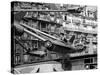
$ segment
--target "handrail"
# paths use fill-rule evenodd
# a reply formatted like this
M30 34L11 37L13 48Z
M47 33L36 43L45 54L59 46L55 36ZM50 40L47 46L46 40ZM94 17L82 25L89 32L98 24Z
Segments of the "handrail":
M24 29L25 32L30 34L35 37L43 41L45 41L47 40L34 33L26 29Z
M60 39L50 35L40 31L40 30L33 28L25 24L21 23L20 24L20 25L28 28L34 31L42 34L55 40L57 40L62 41Z
M14 12L18 11L22 11L35 12L67 12L67 10L45 10L41 9L43 10L39 9L40 10L34 9L16 9L11 11L16 11Z

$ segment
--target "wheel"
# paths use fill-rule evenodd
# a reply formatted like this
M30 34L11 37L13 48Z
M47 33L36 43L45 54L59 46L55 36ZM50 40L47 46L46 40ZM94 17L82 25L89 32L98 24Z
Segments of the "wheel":
M51 41L46 41L45 44L46 49L47 48L51 48L52 46L52 45Z

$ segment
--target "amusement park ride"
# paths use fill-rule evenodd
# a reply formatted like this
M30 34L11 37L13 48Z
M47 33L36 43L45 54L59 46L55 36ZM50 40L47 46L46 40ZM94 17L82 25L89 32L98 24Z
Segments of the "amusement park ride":
M81 52L86 49L86 46L82 43L78 43L77 45L73 45L65 43L64 41L51 35L41 31L35 28L33 28L29 26L28 25L23 23L16 20L14 20L12 27L12 31L14 29L16 33L14 33L15 37L14 35L14 40L18 42L22 47L24 47L24 48L26 51L26 53L39 56L43 56L45 53L42 51L37 51L31 52L25 48L25 46L23 46L19 40L19 39L16 38L16 35L18 35L22 33L22 35L24 31L25 32L29 34L34 37L35 37L43 42L45 44L43 46L49 50L49 51L53 51L57 53L62 55L64 59L64 56L67 54L78 52ZM55 12L67 12L72 14L75 13L80 13L81 12L83 8L79 8L77 9L73 9L75 10L70 9L66 11L58 11L56 10ZM12 11L12 13L15 12L23 12L24 11L24 12L28 11L32 11L35 12L33 10L19 10L17 11ZM16 72L19 73L18 70L19 72L19 68L14 68L15 74ZM53 11L45 11L48 12L54 12L54 9ZM16 16L16 15L17 14L13 15ZM47 62L46 60L45 62Z
M43 32L37 29L31 27L25 24L21 23L19 24L21 27L23 32L25 32L37 38L38 38L38 39L43 41L46 48L48 48L48 50L54 51L59 53L63 53L61 54L65 53L69 53L81 51L85 48L85 45L81 43L79 44L77 44L77 46L68 45L63 41L58 38L55 37L49 34ZM14 25L17 26L16 21Z

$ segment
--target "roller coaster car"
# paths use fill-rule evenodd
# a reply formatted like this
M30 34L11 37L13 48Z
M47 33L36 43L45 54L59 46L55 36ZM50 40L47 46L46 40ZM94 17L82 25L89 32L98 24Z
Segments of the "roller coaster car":
M66 46L60 44L62 43L57 42L53 42L53 43L50 41L46 41L45 44L45 46L48 50L57 52L58 53L64 54L68 53L81 52L86 49L86 48L87 47L82 44L78 44L74 47L70 45L66 45Z

